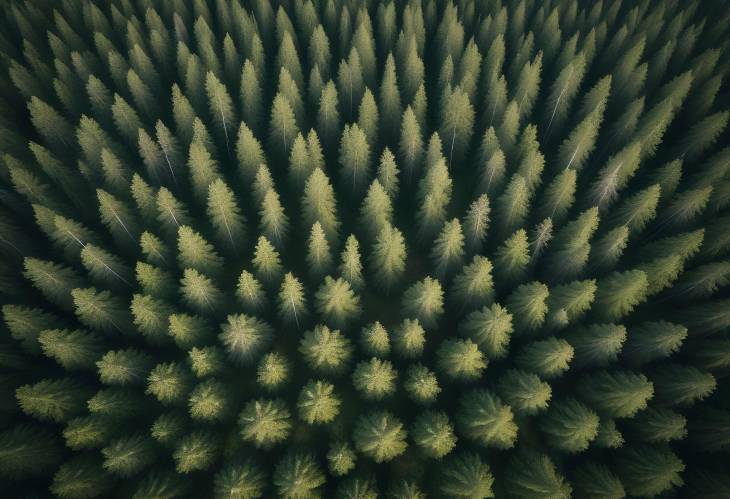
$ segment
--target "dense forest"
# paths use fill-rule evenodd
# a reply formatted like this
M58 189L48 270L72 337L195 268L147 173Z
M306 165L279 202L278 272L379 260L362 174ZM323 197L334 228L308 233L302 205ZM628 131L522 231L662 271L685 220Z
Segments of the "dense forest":
M630 0L7 0L0 11L0 492L1 498L341 498L345 499L514 498L730 497L730 142L729 138L730 6L728 1Z

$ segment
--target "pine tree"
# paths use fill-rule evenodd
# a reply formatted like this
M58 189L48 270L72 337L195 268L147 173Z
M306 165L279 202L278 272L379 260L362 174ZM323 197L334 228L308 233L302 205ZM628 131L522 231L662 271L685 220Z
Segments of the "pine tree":
M236 150L240 173L244 180L249 181L255 176L260 164L266 164L264 153L261 144L246 123L242 122L239 128Z
M486 390L480 388L465 392L459 399L459 407L456 418L457 428L461 434L485 447L494 447L498 449L508 449L513 447L518 434L518 428L513 419L513 414L509 406L503 404L497 396Z
M623 485L617 476L606 466L593 462L589 462L578 467L574 470L571 482L575 488L576 492L587 496L616 497L625 497L626 493Z
M342 371L347 364L352 354L352 346L348 338L342 335L338 329L330 330L326 325L316 325L313 330L305 332L300 343L299 351L312 369L328 374L336 374Z
M622 356L633 365L642 365L660 359L668 357L678 351L687 337L688 331L685 326L664 321L644 322L631 327L629 331L628 338L622 352Z
M652 443L661 442L666 442L684 439L687 434L686 424L687 420L685 416L670 409L658 406L659 407L649 407L643 411L639 412L632 421L632 430L642 442Z
M512 315L516 331L523 334L527 334L533 332L544 323L548 310L547 301L549 294L547 286L539 282L532 282L518 286L508 297L506 303L506 307Z
M336 202L333 188L326 174L320 168L316 168L306 181L302 198L302 210L304 217L304 223L310 227L316 222L320 223L329 241L333 243L336 241L340 224L337 218Z
M104 469L115 475L123 477L134 475L151 464L155 460L153 444L148 437L138 433L128 436L119 438L112 441L100 451L104 458L103 465Z
M385 222L382 228L379 232L373 246L370 259L370 263L375 280L386 292L390 290L395 283L401 278L405 270L406 260L406 253L405 240L401 232L396 228L391 226L389 222ZM373 218L368 218L370 224Z
M397 418L387 411L372 411L360 416L356 421L353 433L353 438L356 449L377 463L387 462L400 455L404 452L407 446L406 441L406 432L402 424Z
M22 348L31 353L37 354L40 350L39 339L41 333L57 324L59 320L57 316L39 309L33 309L17 305L6 304L2 308L3 320L13 339L19 342Z
M239 463L229 463L216 473L214 483L214 491L215 497L226 497L238 495L243 498L251 497L255 497L262 494L266 484L266 476L259 466L251 458Z
M482 352L479 350L478 346L469 339L452 339L443 341L437 351L437 367L451 379L466 381L478 379L487 365Z
M294 113L288 100L280 93L276 95L272 105L269 130L270 146L272 151L276 151L276 155L283 157L287 156L294 139L299 132Z
M426 342L425 331L417 319L404 319L402 323L393 330L393 344L395 352L401 357L406 358L410 358L419 357L422 353Z
M360 290L363 285L362 266L358 241L352 233L346 240L344 249L341 254L341 261L338 270L342 278L346 280L355 291Z
M267 449L279 443L286 438L291 430L291 416L283 399L257 399L247 403L238 417L238 423L241 429L241 437L246 441L250 442L257 448Z
M490 359L500 358L506 355L510 336L513 330L512 321L512 315L504 308L495 302L490 307L485 306L479 310L472 311L460 324L460 333L472 339L486 355Z
M278 312L283 321L290 324L292 321L296 324L298 329L300 326L300 320L304 320L308 314L306 299L304 293L304 287L300 281L291 273L287 273L282 281L278 297Z
M288 381L290 368L289 364L283 356L276 353L271 353L262 357L257 369L257 382L268 390L275 390Z
M191 419L211 423L225 419L230 411L230 394L222 382L212 379L208 379L197 385L191 392L188 399L188 404L189 412Z
M335 279L327 275L315 295L315 300L316 308L321 317L330 325L337 328L343 327L356 318L361 314L361 309L359 296L354 293L348 282L341 278Z
M429 404L433 402L441 391L436 375L427 368L421 364L415 364L410 366L406 374L404 382L404 387L410 398L421 404Z
M427 328L435 327L436 323L443 312L443 290L438 280L427 277L420 281L414 284L404 292L402 302L403 309L406 315L417 319Z
M374 145L378 143L378 138L380 130L380 113L375 99L370 89L366 87L362 99L358 108L358 117L357 124L364 133L367 140L368 144Z
M406 182L410 183L413 179L417 178L418 170L423 153L423 140L420 125L414 112L410 104L403 113L402 122L402 126L399 143L399 147L400 159L403 165L406 178Z
M599 371L583 377L581 385L581 394L588 404L600 413L610 417L621 418L633 416L637 412L645 408L648 400L654 395L654 385L642 374L637 374L626 371Z
M265 236L260 236L257 242L254 252L254 256L252 262L256 276L260 280L270 287L275 286L282 274L282 267L279 254L269 240Z
M656 398L668 404L680 406L689 406L709 396L715 389L717 385L716 378L710 373L699 369L693 366L689 366L673 363L664 363L655 368L650 375L654 384Z
M668 449L661 447L637 446L624 449L617 461L617 472L628 494L653 497L676 486L682 485L683 481L680 475L685 468L684 463Z
M585 327L580 327L568 333L567 338L575 352L572 366L577 368L590 367L604 367L617 360L620 354L626 351L625 341L627 336L626 328L622 325L610 324L592 324Z
M246 220L237 204L235 195L222 179L218 178L211 183L208 187L207 204L207 213L214 227L219 244L235 252L237 248L241 246L244 240Z
M306 454L289 452L277 465L274 470L273 479L273 483L276 488L278 493L283 497L296 498L302 498L318 494L318 488L324 484L326 480L324 475L315 461L313 456Z
M518 283L524 280L527 276L528 265L530 261L529 243L527 233L524 229L519 229L508 238L502 244L497 250L494 257L498 279L499 283Z
M262 351L266 349L272 341L274 332L272 327L260 319L242 314L229 315L226 323L222 325L219 337L229 356L237 363L243 365L249 365L255 361Z
M419 182L418 196L420 203L416 214L420 233L423 238L431 237L445 221L447 208L451 199L452 189L452 182L444 159L440 158L427 168L426 174Z
M414 440L424 454L430 457L439 459L451 452L456 444L456 437L452 426L447 415L441 412L425 412L420 414L412 424L411 433Z
M390 351L390 341L388 332L382 324L378 321L377 321L362 328L360 338L360 347L364 350L366 354L374 356L386 356Z
M158 364L151 370L147 379L147 388L146 392L156 397L161 403L166 404L176 403L184 399L187 392L190 388L191 377L182 364L175 362Z
M363 201L360 213L361 222L371 238L375 238L384 228L392 223L393 209L390 197L379 181L376 178L371 184Z
M358 193L362 191L366 182L370 175L370 148L365 134L356 123L351 126L345 125L343 130L340 143L339 156L339 161L342 168L341 180L346 189L350 190L354 193Z
M62 498L75 497L83 498L92 497L99 492L107 493L111 485L108 481L111 478L97 461L86 456L80 456L62 465L54 475L53 483L49 489L55 495Z
M477 252L481 250L489 227L490 220L489 216L491 211L489 199L486 194L482 194L471 203L468 210L465 215L462 223L464 231L467 252Z
M462 264L464 255L464 237L458 218L445 223L440 233L434 242L431 253L431 257L436 274L441 277L449 275Z
M548 456L532 450L524 450L510 458L506 475L507 485L511 493L520 498L554 498L566 499L572 496L572 487L558 472L554 464Z
M0 432L0 472L3 476L8 478L37 476L56 467L61 460L61 454L62 450L56 437L48 430L38 424L27 424L17 425Z
M492 301L493 295L493 284L492 271L493 267L490 261L485 257L479 255L475 255L471 262L463 266L461 272L455 276L452 282L451 293L454 298L463 305L468 307L481 305Z
M74 288L71 293L74 301L75 314L83 324L93 329L98 329L104 332L115 332L125 334L131 329L131 319L125 307L119 299L108 291L98 291L93 288Z
M335 442L331 445L327 456L329 471L336 476L340 476L345 475L355 467L356 456L350 445L344 441L339 442Z
M333 264L333 259L327 239L320 223L316 221L311 229L308 244L306 259L311 277L315 282L320 280L323 276L329 273Z
M39 420L48 420L58 422L66 421L82 412L86 398L90 395L89 389L72 378L62 378L60 379L44 379L32 385L24 385L17 388L15 394L20 409L25 413Z
M621 273L615 272L598 281L593 309L598 317L607 321L619 319L629 313L639 304L645 300L648 288L648 279L646 274L639 270L632 270Z
M545 415L541 420L541 427L552 447L568 453L576 453L585 450L589 444L598 434L599 418L596 414L579 401L570 398L552 402Z
M500 378L498 387L499 393L517 415L532 415L546 409L550 401L552 394L552 390L550 385L540 379L537 375L520 370L513 369L508 371Z
M392 395L396 388L395 383L397 376L397 372L389 361L383 361L374 357L367 361L363 361L356 365L353 371L353 386L359 391L366 400L379 400Z
M515 360L516 364L524 370L531 371L543 378L552 378L560 376L569 368L574 355L574 349L568 342L563 339L558 339L553 336L544 340L534 341L525 345L518 354Z
M492 486L494 479L487 464L482 461L478 454L474 453L463 452L448 459L441 472L440 491L447 496L456 498L475 497L493 497Z

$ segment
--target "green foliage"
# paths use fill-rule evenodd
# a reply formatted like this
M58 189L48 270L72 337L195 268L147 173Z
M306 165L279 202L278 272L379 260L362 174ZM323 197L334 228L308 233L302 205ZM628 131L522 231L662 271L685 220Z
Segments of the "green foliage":
M585 450L593 439L597 436L599 427L599 416L575 399L565 399L553 401L541 421L541 428L551 446L568 453L576 453Z
M331 330L325 325L317 325L311 330L304 333L300 343L299 351L311 368L326 373L334 374L340 372L344 369L352 354L352 345L348 338L342 335L339 330Z
M273 483L279 495L289 499L303 499L318 494L317 489L325 483L326 479L320 468L312 456L308 454L290 452L276 465L273 475Z
M457 413L456 421L459 432L467 438L485 447L494 447L498 449L508 449L513 447L518 435L518 427L514 420L511 408L503 403L497 396L487 390L475 389L464 393L459 400L459 409Z
M454 434L454 430L446 413L436 412L424 412L417 417L412 426L411 433L413 439L425 455L439 459L451 452L455 446L457 439Z
M268 448L286 439L291 429L291 418L285 402L281 399L259 399L247 403L238 417L238 422L241 429L241 437L258 448Z
M726 370L730 367L730 217L726 40L730 18L721 2L429 1L138 1L88 2L10 2L0 28L0 253L0 483L2 497L342 497L346 498L501 497L726 497L730 489L720 464L730 444Z
M667 490L683 484L681 474L685 467L683 462L667 448L646 446L638 446L625 449L618 459L617 466L618 475L625 487L628 494L649 497L654 497Z
M395 390L395 383L397 376L397 372L389 361L383 361L373 357L370 361L364 361L356 365L353 374L353 384L356 389L361 392L363 397L368 400L378 400L393 394Z
M508 464L508 469L506 475L508 487L512 494L521 498L568 498L572 496L572 487L557 471L554 464L548 456L531 450L526 450L515 455Z
M492 486L494 479L487 464L483 462L478 454L466 452L449 458L442 470L440 491L447 496L457 498L475 497L484 498L493 497Z
M406 441L406 432L402 424L397 418L387 411L372 411L360 416L356 421L352 437L354 441L356 449L377 463L390 461L404 452L407 446Z

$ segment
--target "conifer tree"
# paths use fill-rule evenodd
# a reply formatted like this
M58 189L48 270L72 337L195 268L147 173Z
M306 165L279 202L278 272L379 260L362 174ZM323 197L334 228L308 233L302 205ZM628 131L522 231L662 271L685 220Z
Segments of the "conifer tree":
M0 98L0 285L3 339L0 343L0 495L11 497L286 497L404 498L443 497L724 497L730 494L721 459L730 446L726 371L729 366L730 191L725 49L730 15L715 3L649 2L484 2L304 0L300 2L120 1L105 5L67 0L60 2L12 2L1 21ZM489 448L507 452L506 460L487 456Z
M425 332L423 328L417 320L408 319L404 319L402 323L393 330L393 344L395 352L400 356L404 358L411 358L420 356L423 350L425 342Z
M643 375L625 371L598 371L583 378L581 385L581 393L588 403L599 412L609 417L623 418L632 416L638 411L646 407L647 400L651 399L654 393L653 384Z
M487 364L478 346L469 339L456 339L452 340L447 340L442 343L437 351L437 365L441 371L445 373L447 377L458 380L469 380L478 379Z
M477 306L484 303L491 302L493 297L493 284L492 271L493 267L490 261L485 257L479 255L475 255L471 262L463 266L461 272L455 276L452 282L451 295L463 305L470 306Z
M320 315L329 323L334 327L342 327L359 316L361 312L359 296L353 292L349 283L341 278L335 279L327 275L315 295L316 308Z
M494 479L487 464L482 461L478 454L463 452L448 459L442 470L440 491L449 497L493 497L492 486Z
M302 498L318 493L317 489L324 484L326 480L324 475L311 455L290 452L279 462L274 470L273 479L273 483L281 497Z
M503 357L507 352L507 348L513 328L512 321L512 315L504 308L495 302L489 307L485 306L479 310L475 310L466 316L460 327L461 334L471 338L488 357L494 359Z
M443 290L438 281L430 277L427 277L420 281L414 284L404 292L403 297L402 305L406 314L419 320L427 329L435 326L438 319L443 312Z
M553 378L562 375L565 371L569 369L574 353L574 348L567 341L553 337L543 340L534 341L525 345L518 354L515 360L516 364L524 370L531 371L543 378Z
M245 235L245 230L246 220L237 204L235 195L222 179L218 178L211 183L208 187L207 204L207 212L215 229L216 234L219 244L234 251L242 245Z
M500 378L498 387L501 396L515 412L517 414L531 415L542 411L548 407L552 394L552 390L550 385L540 379L537 375L520 370L513 369L508 371Z
M254 252L254 256L252 262L257 277L267 285L272 286L276 284L282 273L282 267L279 254L269 240L264 236L260 236L257 242Z
M397 377L397 373L390 362L381 360L374 357L368 361L364 361L355 366L353 373L353 384L356 389L361 392L364 398L368 400L379 400L391 395L395 390L395 381Z
M300 324L300 320L304 320L308 314L305 295L304 294L304 287L300 281L291 273L287 273L282 281L278 297L278 309L279 315L285 323L290 323L293 321L299 328Z
M619 477L626 488L627 493L633 495L655 496L669 489L683 484L681 473L685 468L684 463L668 449L661 447L638 446L625 449L617 463Z
M353 438L356 449L377 463L387 462L403 453L407 447L406 440L406 431L400 421L388 411L371 411L359 417L354 427Z
M340 224L337 215L336 202L333 188L326 174L320 168L316 168L306 181L302 198L302 209L305 224L319 222L329 241L333 242L336 240Z
M457 427L463 436L485 447L494 447L498 449L508 449L514 446L518 431L518 427L513 419L513 414L509 406L503 404L497 396L486 390L474 389L463 394L459 400L459 408L456 418Z
M226 323L222 325L219 337L229 356L237 363L244 365L249 365L256 360L260 353L268 347L273 338L273 328L262 320L242 314L229 315Z
M346 240L344 249L341 254L341 261L338 270L342 278L346 280L356 292L363 286L362 266L358 241L352 233Z
M565 452L575 453L586 449L591 441L597 436L600 417L574 398L552 402L541 422L541 427L547 438L554 447Z
M457 439L452 426L447 415L439 412L426 412L419 415L413 423L411 431L414 440L425 455L439 459L448 454L454 448Z
M312 330L305 332L300 343L299 351L312 369L331 374L336 374L342 371L345 367L352 354L352 345L348 338L342 335L339 330L332 330L324 325L317 325Z
M362 206L360 211L362 224L365 228L371 238L377 237L380 232L388 226L392 224L393 209L390 197L377 178L371 184L363 201Z
M329 273L333 264L333 258L330 249L330 247L320 223L316 221L311 230L309 238L306 258L309 269L310 276L316 281L320 280L324 275Z
M557 471L555 465L549 457L536 451L530 450L523 450L518 454L514 455L508 464L508 469L506 476L508 486L515 496L525 498L551 497L565 499L572 497L572 487Z
M291 416L283 399L259 399L248 402L244 407L238 418L242 438L252 443L255 447L266 449L284 440L288 435L291 429Z

